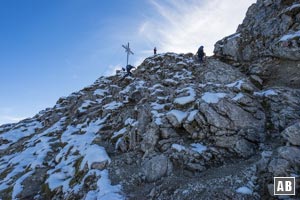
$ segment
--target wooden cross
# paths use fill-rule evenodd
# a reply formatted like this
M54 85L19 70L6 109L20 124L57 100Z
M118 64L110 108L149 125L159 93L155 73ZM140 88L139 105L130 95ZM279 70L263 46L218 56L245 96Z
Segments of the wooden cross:
M129 41L127 45L128 46L122 45L123 48L125 48L125 52L127 53L127 64L126 67L128 65L129 55L130 54L134 55L132 54L134 54L131 50L129 46Z

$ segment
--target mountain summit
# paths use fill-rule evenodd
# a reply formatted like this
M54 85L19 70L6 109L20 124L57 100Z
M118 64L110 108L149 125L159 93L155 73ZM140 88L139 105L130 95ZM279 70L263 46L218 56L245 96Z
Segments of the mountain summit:
M290 1L270 0L260 1L251 6L243 23L238 29L237 33L216 43L215 56L207 58L204 63L199 63L193 54L182 54L168 53L155 55L146 59L133 73L132 77L122 78L125 72L117 71L115 76L101 77L92 85L70 95L59 99L54 107L42 111L33 117L14 124L0 126L0 199L151 199L273 199L273 176L299 176L300 156L300 92L297 80L287 80L288 74L282 74L280 70L299 73L300 58L295 46L299 39L297 28L300 22L299 13L300 4ZM281 49L292 54L259 54L261 40L277 46L288 40L292 46ZM273 17L289 15L290 20L276 21L280 26L285 27L285 23L290 23L288 30L263 36L268 29L259 26L273 26ZM258 35L248 30L251 26L256 27L253 31ZM255 26L263 19L265 24ZM265 51L269 50L269 46L265 46ZM296 193L298 199L300 194Z

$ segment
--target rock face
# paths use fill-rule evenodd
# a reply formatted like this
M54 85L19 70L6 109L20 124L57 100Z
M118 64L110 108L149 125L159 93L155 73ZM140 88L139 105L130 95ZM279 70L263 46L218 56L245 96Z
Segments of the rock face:
M300 146L300 124L299 122L287 128L281 133L285 139L286 139L293 145Z
M42 111L33 117L17 123L0 126L0 199L221 199L225 197L229 199L272 199L273 176L299 176L300 162L299 124L300 116L300 91L296 84L292 85L286 82L277 85L270 81L272 68L282 69L289 63L290 68L295 71L299 52L290 53L276 52L276 46L286 41L292 42L297 39L298 21L298 3L292 1L266 0L251 6L243 23L238 29L238 33L224 39L216 44L216 56L207 58L205 63L199 64L192 54L164 53L147 58L133 73L133 77L127 77L123 80L124 73L120 70L113 76L100 78L93 84L68 96L59 99L54 107ZM262 50L268 54L260 54L258 49ZM297 48L294 43L290 50ZM285 79L279 76L278 81ZM286 61L281 58L294 60ZM295 198L300 198L298 193Z
M215 55L236 61L249 61L265 56L279 57L285 59L296 60L300 60L300 44L299 40L300 36L300 3L296 1L276 0L258 0L257 3L252 5L247 12L246 17L243 22L238 28L236 33L223 39L216 43L215 48Z

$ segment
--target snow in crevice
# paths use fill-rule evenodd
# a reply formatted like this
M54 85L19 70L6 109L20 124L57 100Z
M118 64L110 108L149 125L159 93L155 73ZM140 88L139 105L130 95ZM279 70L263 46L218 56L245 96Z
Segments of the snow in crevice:
M108 90L100 89L96 89L98 90L95 90L93 94L96 95L101 96L105 96L108 92Z
M242 35L240 33L236 33L232 35L227 38L227 40L231 40L239 37Z
M92 104L96 103L96 102L89 100L85 100L82 104L78 109L79 112L85 112L87 108L91 106Z
M234 97L233 96L232 100L237 101L244 97L245 96L241 93L239 93Z
M192 143L191 146L192 148L191 149L196 152L201 154L202 153L207 150L207 147L199 143Z
M116 132L115 131L112 137L112 139L118 137L119 137L125 134L127 130L125 126L124 128L123 128L120 130Z
M234 87L240 90L241 90L241 87L244 82L243 80L239 80L237 81L236 81L232 83L226 85L226 87L230 87L228 88Z
M281 37L279 41L282 41L280 42L290 40L296 38L296 37L300 37L300 31L298 31L293 33L287 34Z
M281 12L283 13L289 12L297 8L300 8L300 4L298 3L297 3L293 4L293 5L288 7Z
M151 107L155 110L161 110L165 108L166 104L161 104L154 102L156 103L151 103Z
M277 95L277 92L271 89L268 90L257 92L252 93L256 96L266 97L271 96Z
M160 113L156 110L152 110L151 113L153 118L153 122L154 121L156 125L159 125L157 126L164 124L162 122L162 118L165 114L164 113Z
M130 118L129 118L125 120L124 125L126 126L130 125L131 126L136 126L138 123L139 122L134 119Z
M102 107L106 110L115 110L121 107L122 105L123 107L123 103L121 102L112 101L112 102L105 105Z
M183 145L177 144L172 144L171 148L179 152L186 150L186 149Z

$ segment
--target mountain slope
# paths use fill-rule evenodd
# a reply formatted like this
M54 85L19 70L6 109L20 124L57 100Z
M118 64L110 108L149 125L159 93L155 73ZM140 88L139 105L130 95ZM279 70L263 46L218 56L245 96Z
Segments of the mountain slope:
M293 20L297 20L298 14L293 12L298 9L298 4L291 1L259 1L251 7L243 23L238 30L242 36L230 37L224 39L216 44L216 55L206 59L205 63L199 63L192 54L165 53L149 57L133 72L133 76L122 79L124 73L118 70L114 76L99 78L94 84L70 95L59 99L54 107L42 111L35 116L17 123L0 126L0 199L196 199L273 199L273 176L289 176L300 177L300 160L300 91L296 81L294 85L287 79L286 69L298 73L297 64L300 60L272 55L255 56L248 60L236 51L227 52L225 47L238 47L233 49L250 49L252 55L257 55L256 47L259 47L260 38L254 38L247 31L257 20L272 21L277 12L288 9L293 13ZM287 30L274 35L270 34L270 42L286 36ZM256 28L260 36L266 29ZM273 81L275 71L279 77ZM234 46L230 41L237 39ZM261 18L255 18L256 13L265 13L256 16ZM245 41L251 41L248 48Z
M100 199L145 198L151 197L166 199L173 195L173 199L192 198L203 198L214 192L215 198L223 196L224 183L228 188L224 193L233 198L259 198L259 184L256 177L256 164L260 157L260 152L264 152L277 144L267 144L269 131L277 132L286 127L289 122L299 118L299 90L294 90L289 94L286 88L274 88L261 91L252 84L249 78L241 73L238 69L212 58L208 58L205 64L200 64L195 61L192 54L179 54L167 53L148 58L138 67L133 76L120 81L123 75L121 71L114 76L100 78L92 85L59 100L53 108L42 111L31 119L27 119L19 123L2 126L0 130L1 145L0 149L1 179L0 184L1 198L32 198L36 199L55 198L73 199L71 198ZM244 186L251 191L251 196L238 193L234 190ZM290 107L289 112L280 112L280 104ZM271 109L276 106L276 112Z

